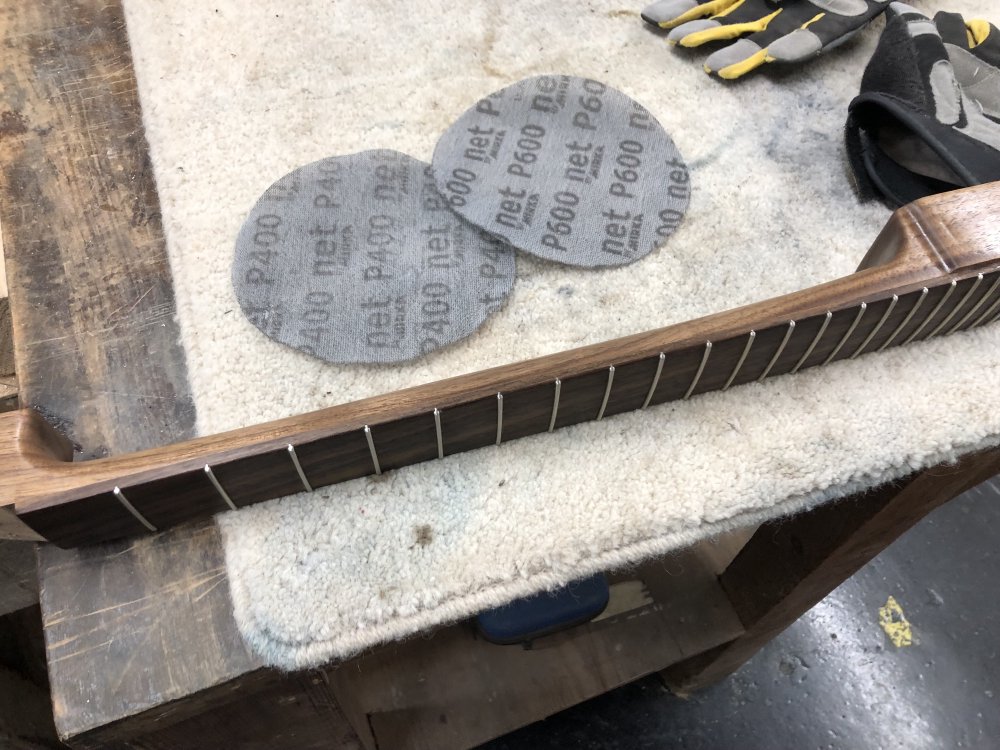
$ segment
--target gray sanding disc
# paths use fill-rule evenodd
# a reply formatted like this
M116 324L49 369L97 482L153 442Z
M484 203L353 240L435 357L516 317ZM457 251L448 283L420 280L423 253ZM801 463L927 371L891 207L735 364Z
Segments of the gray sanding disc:
M481 100L450 127L437 144L432 162L438 187L453 209L466 219L531 254L571 265L590 267L620 266L638 260L663 243L679 225L689 202L690 186L687 167L666 131L644 107L621 92L595 81L569 76L541 76L520 81Z
M273 339L332 363L404 362L467 336L503 305L512 288L516 275L513 249L454 214L436 188L430 165L391 150L372 150L348 156L327 158L297 169L271 185L254 206L239 233L232 273L233 285L242 310L253 324Z

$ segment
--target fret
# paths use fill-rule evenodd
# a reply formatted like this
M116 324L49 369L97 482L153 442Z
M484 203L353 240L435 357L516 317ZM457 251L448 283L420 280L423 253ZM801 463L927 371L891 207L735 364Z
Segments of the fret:
M931 312L921 323L901 344L906 345L915 339L927 325L938 313L947 302L954 292L957 286L957 281L953 280L947 288L945 293L941 299Z
M858 308L858 311L850 326L834 348L822 363L823 366L834 360L843 347L857 328L863 317L867 309L867 302L861 302Z
M311 486L301 465L298 458L294 447L292 444L288 444L286 449L302 484L305 490L309 492L313 491L313 487Z
M615 375L615 367L611 366L608 370L608 377L601 405L596 417L596 421L600 421L603 419L608 403L610 397Z
M700 380L710 356L713 345L711 341L707 341L705 346L703 355L697 370L692 380L690 385L683 396L683 400L688 400L694 391Z
M608 370L604 368L571 377L560 377L558 407L555 403L554 379L548 379L537 386L504 393L503 415L504 419L503 438L506 442L515 437L546 431L551 424L553 430L579 423L594 420L601 407L607 386ZM615 387L606 407L606 415L612 413L623 368L616 368ZM518 406L524 399L524 392L530 392L530 408ZM495 445L495 403L493 403L493 432L488 442ZM519 424L512 430L515 417L515 405L521 414Z
M503 427L503 394L498 392L496 397L497 403L496 430L496 439L495 444L499 446L501 444Z
M419 462L438 459L437 419L442 421L442 439L449 429L444 420L445 413L439 410L438 419L433 412L437 405L431 405L410 416L391 421L370 424L373 442L376 446L380 469L383 473ZM355 437L348 449L352 457L359 460L363 477L373 474L373 466L362 428L356 428ZM314 467L307 465L303 458L303 447L296 443L296 451L307 477L313 486L319 486ZM340 456L328 455L324 458L327 464L338 465L342 462ZM447 455L448 445L442 440L442 447Z
M538 385L504 392L502 440L506 442L516 438L545 432L581 422L596 420L598 416L605 419L615 414L638 409L648 392L648 387L658 361L650 357L643 357L632 361L608 367L571 378L557 378Z
M554 382L554 392L551 415L548 428L548 432L554 431L558 413L561 390L561 380L557 378Z
M948 335L962 328L984 305L988 300L992 299L995 292L1000 286L1000 271L997 271L995 280L976 304L969 311L963 318L945 333ZM984 307L987 311L991 308L989 304ZM975 327L976 323L973 323L969 328ZM994 304L1000 304L999 298Z
M649 405L657 388L663 369L666 356L664 352L659 352L658 361L655 373L645 399L641 407L642 409L646 409Z
M962 309L971 298L984 279L984 276L981 272L975 279L975 281L962 297L961 301L949 311L943 319L928 335L924 340L928 340L935 337L952 319L960 309Z
M850 355L849 359L855 359L860 355L884 325L898 302L898 295L893 294L887 308L872 330L854 352Z
M224 462L212 462L213 472L218 480L227 490L237 507L242 507L280 496L293 494L302 491L301 481L283 446L273 446L270 450ZM206 481L202 471L197 471L203 475L198 478L205 496L216 498L215 490ZM144 499L136 497L136 504ZM146 505L139 505L142 510L146 510Z
M98 519L101 525L100 534L109 539L128 537L149 532L148 526L143 524L119 502L111 491L107 491L79 499L68 505L37 508L18 514L21 519L39 534L67 546L72 546L94 542L94 521Z
M812 353L822 338L833 316L832 311L827 311L823 321L819 330L804 353L794 366L790 372L791 374L795 374L802 366Z
M296 441L296 453L301 466L313 485L319 487L368 476L374 471L369 448L362 429L352 429L345 432L306 442ZM424 445L430 430L423 423L432 421L424 415L422 419L405 418L381 428L380 444L398 445L392 466L400 466L422 460L428 460L436 455L425 450L418 454L415 447ZM220 475L220 467L213 463L212 470L238 507L248 504L240 487L232 485L230 480ZM394 439L394 433L398 431L401 437ZM296 475L294 484L301 484Z
M767 365L764 370L758 378L756 382L762 382L770 372L778 360L788 343L794 331L797 322L791 319L788 323L787 331L778 348Z
M917 300L909 312L888 338L878 347L876 351L881 351L887 348L892 342L906 327L911 321L924 302L929 292L928 287L923 287Z
M755 330L749 331L746 344L737 362L726 381L722 389L724 391L730 387L740 371L750 352L757 335Z
M376 475L381 475L382 473L371 430L369 426L365 425L363 429L368 448L370 452L371 461Z
M993 322L994 316L996 313L1000 312L1000 299L998 299L978 318L969 326L969 330L978 327L986 322Z
M438 458L440 459L444 458L444 449L443 436L441 424L441 413L438 408L434 408L433 413L435 424L437 450Z
M958 289L948 302L939 309L938 305L947 294L950 288L948 284L928 286L928 292L925 296L922 289L913 291L901 296L893 315L887 322L881 333L865 351L882 351L884 343L888 341L891 347L901 346L912 334L922 328L918 338L925 337L930 326L935 324L960 295L962 288ZM875 313L874 308L869 314ZM938 314L933 312L938 308Z
M219 495L204 472L201 465L169 475L137 483L127 477L117 476L114 481L127 493L128 500L145 519L158 529L162 529L197 518L206 518L216 513L232 509Z
M228 494L215 476L210 465L206 464L203 470L205 474L221 498L228 506L232 510L236 510L237 508Z
M113 494L118 502L130 513L148 530L155 533L158 530L145 518L139 512L128 500L125 495L119 487L115 486L113 490Z

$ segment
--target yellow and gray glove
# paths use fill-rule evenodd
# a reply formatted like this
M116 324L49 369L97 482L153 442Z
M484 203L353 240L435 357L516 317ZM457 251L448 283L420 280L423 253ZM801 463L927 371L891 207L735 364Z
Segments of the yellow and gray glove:
M646 22L659 28L671 30L667 38L670 43L688 47L695 47L712 41L738 39L734 43L715 52L706 59L705 70L725 79L736 79L768 62L793 63L809 59L847 40L885 10L890 0L659 0L644 9L641 15Z

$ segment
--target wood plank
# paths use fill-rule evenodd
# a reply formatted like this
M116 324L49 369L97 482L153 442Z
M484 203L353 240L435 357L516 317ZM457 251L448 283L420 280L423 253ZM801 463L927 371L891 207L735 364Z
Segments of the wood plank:
M719 578L747 631L732 642L668 668L662 675L670 686L681 694L702 688L734 672L766 644L932 510L1000 472L1000 448L970 454L954 464L935 467L908 479L817 508L809 512L762 525Z
M0 378L12 376L15 371L13 343L13 331L9 300L4 290L0 299ZM5 271L0 266L0 275Z
M242 698L242 691L258 688L271 679L240 637L232 617L224 562L217 527L209 523L131 542L80 550L61 550L46 544L40 548L41 602L56 724L61 737L75 746L85 747L149 732L152 726L168 726L219 704Z
M480 638L470 621L443 629L429 636L388 645L327 671L335 692L355 727L369 727L363 738L368 748L447 750L472 747L733 638L742 629L718 583L714 566L716 554L700 545L609 577L612 587L611 607L619 610L586 624L535 641L529 650L521 646L498 646Z
M126 33L120 10L114 3L4 0L0 7L0 27L4 35L0 134L0 217L15 337L15 353L22 399L72 436L83 458L140 450L193 435L194 415L174 313L174 301L155 185L142 123Z
M13 335L7 284L4 255L2 241L2 231L0 231L0 378L12 375L15 371L13 345Z
M6 272L2 239L2 232L0 232L0 298L7 298L9 288L6 276Z
M95 750L140 749L145 750L194 750L201 747L207 750L269 750L273 748L304 750L361 750L362 744L339 708L323 675L319 673L305 673L301 675L282 675L268 681L265 687L254 693L246 694L183 721L129 739L94 745Z
M171 280L122 11L117 1L0 0L0 32L3 36L0 101L0 213L11 293L17 367L25 403L41 412L74 441L78 459L125 453L192 437L195 419L174 312ZM39 572L55 713L61 735L87 742L86 731L120 724L128 716L185 717L184 706L165 706L258 670L233 623L219 540L213 526L203 524L131 543L68 552L44 545L39 551ZM228 684L227 699L239 693ZM204 704L191 701L190 713Z
M13 331L2 241L2 231L0 231L0 413L17 409L19 405L13 346Z

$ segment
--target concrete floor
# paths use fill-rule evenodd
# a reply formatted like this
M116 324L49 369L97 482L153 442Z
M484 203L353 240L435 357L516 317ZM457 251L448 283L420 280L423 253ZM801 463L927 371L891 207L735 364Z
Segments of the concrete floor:
M729 679L686 700L669 694L656 677L648 677L483 746L485 750L672 749L740 750L905 748L909 750L1000 747L1000 476L934 512L792 626ZM880 611L892 596L911 625L912 644L896 646L880 625Z

